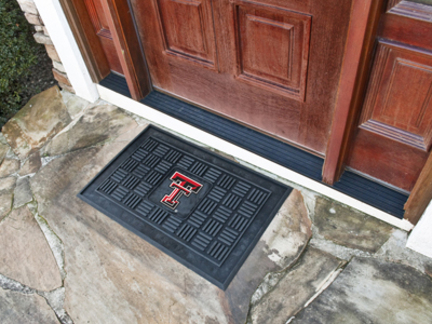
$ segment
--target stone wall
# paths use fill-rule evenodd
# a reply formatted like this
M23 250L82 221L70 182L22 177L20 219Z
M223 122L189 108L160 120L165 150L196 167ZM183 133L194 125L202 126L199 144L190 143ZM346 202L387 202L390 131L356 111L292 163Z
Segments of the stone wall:
M45 47L48 55L53 62L53 69L52 69L54 77L57 80L60 87L70 92L75 93L75 92L69 80L64 67L59 57L51 39L47 30L40 16L36 6L33 0L17 0L17 1L27 20L34 27L35 31L34 37L37 43L43 44Z

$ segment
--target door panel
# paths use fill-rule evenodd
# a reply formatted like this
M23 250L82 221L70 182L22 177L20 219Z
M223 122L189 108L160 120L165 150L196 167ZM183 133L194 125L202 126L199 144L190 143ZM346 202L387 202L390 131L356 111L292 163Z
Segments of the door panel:
M85 5L89 14L96 34L97 35L105 53L111 70L115 71L123 75L123 72L120 63L112 38L111 33L109 29L108 24L105 13L100 0L84 0Z
M431 144L432 126L432 53L428 54L408 47L404 45L397 45L382 41L378 45L377 56L371 78L371 83L360 124L360 128L385 136L428 152Z
M320 154L324 154L333 111L351 6L350 2L333 0L325 2L314 0L303 1L295 0L263 0L258 2L230 0L148 0L144 1L132 0L132 6L146 55L153 86L157 89L164 91L262 131L289 141Z
M192 0L158 0L156 3L159 11L157 15L161 29L161 34L163 38L165 54L172 55L175 57L189 60L211 68L215 68L216 51L215 50L215 37L213 25L213 20L211 4L211 0L204 0L200 1Z
M310 31L311 19L309 15L292 12L280 9L269 10L268 8L248 2L233 2L234 10L234 18L237 37L236 41L237 71L236 75L238 79L260 87L264 87L269 90L301 101L305 99L306 78L308 65Z
M351 167L408 191L412 189L427 159L431 148L432 138L432 51L427 48L431 45L432 34L432 22L427 23L430 32L429 36L421 41L415 37L411 38L410 35L424 32L423 22L417 19L418 11L411 17L413 7L429 7L411 2L403 1L397 3L393 1L387 13L383 15L381 25L373 67L359 125L358 133L354 141L352 154L348 163ZM391 37L387 40L381 36ZM404 11L407 7L411 12Z

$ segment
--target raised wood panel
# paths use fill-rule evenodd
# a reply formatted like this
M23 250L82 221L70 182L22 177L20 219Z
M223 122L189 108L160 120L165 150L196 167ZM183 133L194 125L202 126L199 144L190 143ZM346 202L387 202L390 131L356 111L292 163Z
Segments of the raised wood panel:
M377 54L361 120L361 128L423 150L428 151L432 143L432 54L403 45L398 45L382 41L378 45Z
M382 16L379 29L379 34L382 38L396 41L427 50L432 50L432 43L431 39L432 31L432 12L424 13L426 19L420 19L418 13L404 9L396 13L393 9ZM398 9L398 6L394 7Z
M243 1L234 3L234 16L237 39L236 39L237 75L238 79L299 100L304 102L308 64L311 16L281 9L264 7L250 2Z
M388 13L409 17L418 20L422 20L430 22L432 19L432 6L430 5L423 4L410 1L402 0L404 1L397 0L399 2L390 8L389 9Z
M326 146L337 90L350 13L351 1L330 0L325 2L321 0L260 0L260 4L250 2L223 0L212 1L217 49L217 70L208 69L199 64L192 64L173 55L164 55L164 42L159 21L160 11L155 0L151 1L131 0L132 5L146 54L154 88L166 92L259 130L278 137L322 155ZM303 52L309 56L301 61L307 63L307 74L304 80L305 100L299 100L298 96L292 97L284 91L269 90L269 83L260 84L245 81L238 77L237 41L239 28L234 25L236 4L247 9L253 7L257 11L250 14L283 23L278 17L292 15L311 17L310 36L310 47ZM255 13L261 11L274 14L264 17ZM286 20L288 24L295 25Z
M360 129L355 139L352 152L347 164L354 169L407 191L411 191L428 157L428 153L411 146L408 146L402 143L386 137L377 138L377 134Z
M211 0L156 0L159 11L159 20L164 42L165 54L176 56L211 68L215 68L215 62L216 54L213 16L211 4Z

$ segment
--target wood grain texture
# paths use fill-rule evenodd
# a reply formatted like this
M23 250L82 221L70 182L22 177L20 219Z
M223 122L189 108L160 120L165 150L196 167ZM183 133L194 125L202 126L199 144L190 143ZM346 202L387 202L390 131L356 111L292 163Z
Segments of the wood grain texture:
M163 38L165 54L172 55L178 58L203 65L210 68L215 69L216 55L214 25L214 21L212 9L212 0L154 0L158 11L157 17L159 22L161 34Z
M120 60L110 33L108 37L99 34L99 41L102 46L107 59L109 63L110 70L123 74L123 70L121 65Z
M432 20L432 6L413 2L404 0L399 2L395 6L391 7L388 13L405 16L408 17L419 20L430 21Z
M426 151L430 149L432 137L432 54L404 45L396 44L386 41L380 41L378 46L377 53L366 99L360 123L360 127Z
M174 95L195 104L281 139L310 150L320 155L324 154L334 105L350 10L350 2L308 0L304 1L292 0L264 0L257 2L241 2L240 8L244 14L249 14L250 19L243 15L242 22L245 29L239 29L235 17L239 2L232 2L228 0L212 1L212 11L216 41L216 61L217 69L212 70L165 53L165 41L159 25L159 10L155 1L142 1L132 0L132 5L148 62L151 78L155 88ZM290 62L284 53L289 53L289 28L286 24L298 26L298 34L302 39L293 41L301 46L294 50L293 62L297 60L299 65ZM305 90L304 101L287 96L286 89L289 82L300 84ZM307 24L303 24L303 17L311 17L309 51L303 47L303 39L307 39L301 29L307 30ZM254 77L254 83L246 82L239 77L239 71L246 71ZM292 81L288 78L284 65L288 68L291 63L292 69ZM280 88L280 83L285 87L284 91L273 91L268 88ZM282 70L276 70L271 64L282 64ZM242 70L240 62L246 63L246 70ZM253 51L259 47L261 52L254 54ZM275 40L281 38L277 49ZM265 43L266 35L271 43ZM243 56L239 59L239 47ZM302 63L308 61L307 67ZM256 82L259 76L261 82Z
M409 192L412 190L428 156L427 152L383 136L379 137L379 135L360 129L353 143L353 149L347 163L350 167L361 172L400 188Z
M405 211L404 218L408 220L415 225L419 220L426 209L429 203L432 199L432 154L430 154L418 178L407 202L404 207Z
M104 52L104 50L92 26L92 22L83 0L73 0L69 1L65 0L60 0L60 3L76 40L93 82L98 82L108 75L110 71L109 63Z
M239 80L267 88L267 89L301 101L305 100L306 81L309 53L311 16L277 8L270 8L245 1L233 2L234 19L236 34L236 52L238 69L236 76Z
M93 29L99 39L98 43L100 43L102 47L109 65L110 70L123 74L123 71L115 47L109 28L108 21L104 10L102 4L101 0L83 0L85 4L87 11L93 26Z
M326 155L323 171L323 181L331 185L338 180L343 171L343 167L348 155L352 142L356 128L357 120L360 114L363 97L369 75L369 71L368 67L371 61L380 14L381 14L384 2L370 0L366 1L360 0L355 0L352 5L350 23L347 39L337 97L336 107L334 111L330 137L327 144Z
M373 67L360 120L356 129L356 135L347 164L358 171L365 173L408 191L412 190L429 154L432 138L432 68L432 21L417 19L417 14L408 12L405 1L397 1L389 10L381 15L377 36L377 50L373 63ZM406 14L400 14L403 8ZM418 7L416 3L412 7Z
M432 51L432 41L431 37L432 33L432 20L427 21L418 19L413 15L404 15L396 14L392 12L388 12L382 16L379 29L379 36L382 38L396 41L426 50Z
M101 1L102 0L84 0L89 14L95 30L96 32L97 33L104 29L109 31L109 28L106 16L105 15Z
M133 99L140 100L151 91L151 86L149 78L145 59L138 40L134 24L133 18L127 2L120 0L101 0L102 5L106 16L109 29L111 33L114 45L130 92Z

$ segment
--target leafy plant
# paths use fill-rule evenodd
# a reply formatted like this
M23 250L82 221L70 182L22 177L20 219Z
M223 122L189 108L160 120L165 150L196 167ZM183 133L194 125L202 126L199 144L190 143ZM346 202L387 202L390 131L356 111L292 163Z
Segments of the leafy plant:
M25 79L31 69L37 62L37 46L32 36L31 28L20 9L16 0L0 0L0 122L1 124L18 111L22 103L22 92L25 91Z

